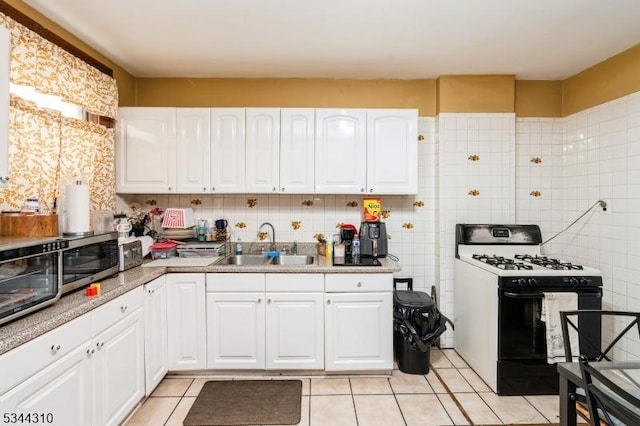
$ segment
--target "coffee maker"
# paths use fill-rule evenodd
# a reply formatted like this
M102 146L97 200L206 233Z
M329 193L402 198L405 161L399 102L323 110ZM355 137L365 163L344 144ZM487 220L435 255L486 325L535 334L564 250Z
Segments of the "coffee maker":
M375 222L362 222L360 226L360 244L361 256L366 257L371 257L382 258L387 256L388 252L388 245L386 227L386 223L377 221Z
M341 240L345 247L345 259L351 259L352 251L352 243L357 234L356 226L349 224L343 224L341 227Z

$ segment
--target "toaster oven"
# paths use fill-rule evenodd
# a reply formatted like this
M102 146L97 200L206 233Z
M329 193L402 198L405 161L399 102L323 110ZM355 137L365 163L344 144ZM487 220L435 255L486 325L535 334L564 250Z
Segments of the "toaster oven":
M61 251L62 265L62 294L64 294L115 274L119 273L119 248L117 231L85 237L69 238L62 240L67 242L67 247Z
M38 242L31 240L22 244L18 241L14 241L9 245L3 245L0 251L0 325L29 313L55 303L61 297L61 249L66 248L67 242L54 239L44 239Z

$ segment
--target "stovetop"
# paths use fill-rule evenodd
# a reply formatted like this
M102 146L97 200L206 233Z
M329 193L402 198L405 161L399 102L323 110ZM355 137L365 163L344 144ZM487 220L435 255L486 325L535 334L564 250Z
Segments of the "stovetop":
M584 270L584 266L546 256L525 254L514 254L512 259L504 256L481 254L473 254L471 258L503 270L534 270L535 267L540 267L551 270L560 271L579 271Z

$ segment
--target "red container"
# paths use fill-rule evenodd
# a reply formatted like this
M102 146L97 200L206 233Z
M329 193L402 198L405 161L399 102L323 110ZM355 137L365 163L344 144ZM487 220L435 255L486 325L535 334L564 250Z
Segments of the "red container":
M175 256L177 252L176 248L178 243L170 242L158 242L150 245L150 251L153 259L165 259L170 258Z

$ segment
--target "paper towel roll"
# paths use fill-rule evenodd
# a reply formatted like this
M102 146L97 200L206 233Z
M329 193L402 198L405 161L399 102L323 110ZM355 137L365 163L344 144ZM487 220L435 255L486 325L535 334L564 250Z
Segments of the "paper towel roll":
M90 204L89 187L86 185L67 185L65 190L66 204L66 222L65 233L72 234L82 234L90 232Z

